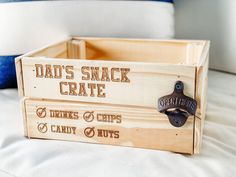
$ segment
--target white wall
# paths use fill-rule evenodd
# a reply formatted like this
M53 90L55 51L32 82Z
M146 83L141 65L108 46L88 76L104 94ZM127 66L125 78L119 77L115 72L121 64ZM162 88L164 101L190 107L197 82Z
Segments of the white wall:
M236 73L236 0L175 0L176 30L176 38L204 39L208 39L211 41L210 58L210 68Z
M142 38L172 38L174 35L173 5L169 3L166 3L151 1L84 1L42 1L11 3L0 3L0 55L10 55L21 54L55 42L65 38L67 36L74 35L104 37L119 37Z

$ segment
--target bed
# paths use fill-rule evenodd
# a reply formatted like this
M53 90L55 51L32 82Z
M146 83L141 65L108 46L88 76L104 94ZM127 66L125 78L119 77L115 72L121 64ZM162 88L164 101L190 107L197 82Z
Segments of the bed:
M209 78L208 103L203 139L202 150L199 155L190 156L155 150L147 150L143 149L93 144L50 140L28 139L24 137L22 118L20 111L20 99L18 98L16 89L10 89L0 90L0 161L0 177L50 177L54 176L61 177L72 177L79 176L83 177L87 176L91 177L108 176L119 177L146 176L150 177L155 176L170 177L183 176L199 176L203 177L208 176L213 176L230 177L235 175L236 171L235 165L236 159L236 95L235 91L236 85L236 76L214 71L209 71Z
M191 156L162 151L123 147L51 140L30 139L24 138L23 119L21 114L20 101L16 89L8 89L0 90L0 177L78 177L103 177L107 176L120 177L155 177L198 176L205 177L214 176L228 177L235 176L236 150L236 76L214 71L209 71L209 80L208 103L201 154ZM12 78L5 80L5 71L14 71L13 64L15 55L21 54L49 43L53 43L70 34L77 35L126 37L165 38L172 38L174 34L173 5L155 1L137 2L97 2L97 8L92 1L85 1L78 4L72 1L66 2L60 1L56 2L20 2L19 7L16 3L0 4L0 22L6 24L0 28L0 60L7 66L6 60L12 69L0 70L0 88L8 87L9 79L14 83L10 85L15 87L15 73L12 74ZM93 22L88 25L82 16L77 16L81 12ZM119 19L119 23L115 23L114 19L108 15L111 13L116 14L115 18ZM91 14L98 9L103 13ZM109 4L113 8L108 8L103 3ZM99 25L93 20L99 19ZM47 27L38 31L42 26ZM33 7L31 3L38 3ZM95 28L100 25L104 28ZM124 13L119 12L125 9ZM110 25L105 24L109 21ZM64 13L60 13L63 9ZM126 14L134 14L129 16ZM172 1L162 0L168 2Z

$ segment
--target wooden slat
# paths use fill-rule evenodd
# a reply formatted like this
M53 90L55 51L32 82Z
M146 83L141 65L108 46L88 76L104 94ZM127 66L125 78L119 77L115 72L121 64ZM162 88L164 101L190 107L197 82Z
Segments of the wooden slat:
M204 121L196 116L195 115L194 130L194 136L193 149L194 147L193 152L195 154L199 154L200 152L201 147L202 143L203 130L204 124L203 126Z
M63 41L63 42L58 43L54 45L52 45L46 48L44 48L36 52L31 54L30 56L33 57L48 57L55 58L61 54L67 52L67 41Z
M176 152L187 153L191 154L193 147L193 117L190 117L185 125L180 128L173 127L168 121L167 117L164 115L159 113L154 109L135 107L113 106L102 104L93 104L76 102L54 101L49 100L45 101L33 99L25 99L25 110L22 112L26 112L25 116L28 132L28 137L33 138L38 138L53 139L66 140L86 142L104 144L108 144L126 146L165 150ZM78 117L74 116L74 119L69 118L68 114L62 118L61 116L53 117L51 112L55 112L55 110L60 111L69 111L78 114ZM54 132L57 125L62 126L75 127L75 133L72 132L68 133L59 133L58 131ZM88 127L94 127L94 137L89 137L85 135L84 130ZM116 133L116 135L112 134L107 137L101 137L105 135L103 134L98 135L99 129L104 131L108 130ZM91 119L92 116L85 120L83 116L89 114L85 112L92 112L93 118L95 119ZM115 117L113 121L104 122L100 120L108 120L107 115ZM43 130L37 127L43 126L46 122L47 131Z
M197 63L196 58L190 60L190 56L195 55L195 52L201 52L200 48L201 49L205 42L202 40L168 40L146 39L108 38L81 37L80 37L73 37L74 40L84 40L86 43L86 47L87 59L96 59L107 60L114 59L120 61L129 61L152 62L164 63L181 64L188 64L193 65ZM189 50L188 46L192 46L194 50Z
M204 123L206 111L207 101L208 80L208 73L209 53L209 42L206 42L206 44L204 47L203 54L202 52L201 57L199 61L198 66L196 69L196 92L195 99L197 100L198 104L196 114L195 124L194 149L194 153L199 153L200 151L201 146L202 142L202 138Z
M174 85L177 80L181 80L185 85L185 94L191 97L194 97L195 71L195 67L180 65L168 65L152 63L124 62L104 61L78 60L55 59L41 58L36 57L32 59L27 57L22 59L24 86L24 96L29 97L36 98L55 99L77 101L96 102L100 103L121 104L156 108L158 98L173 92ZM101 77L102 66L108 68L109 76L111 73L111 68L127 68L130 70L127 75L129 82L113 82L82 80L81 68L84 66L93 67L99 67ZM79 83L85 83L86 88L89 83L104 84L103 92L106 97L98 97L96 89L95 92L95 96L90 96L90 91L87 87L87 92L88 96L84 96L64 95L60 93L60 82L75 82L78 88L75 93L79 93ZM74 78L72 79L66 79L65 69L63 70L62 79L52 78L40 78L36 77L36 71L35 64L41 64L44 66L50 64L51 66L56 65L65 66L73 66ZM63 87L63 91L68 91L69 87L68 85ZM120 77L119 71L114 77Z
M18 90L18 92L19 96L23 96L24 94L24 88L23 84L24 86L23 80L23 76L22 65L22 61L20 57L17 57L15 60L15 66L17 75L16 73L17 80Z
M86 49L87 59L109 60L114 59L118 61L136 61L145 62L174 63L178 64L180 63L184 63L186 58L186 43L175 43L161 42L140 40L126 40L118 39L114 40L110 39L84 39L86 43Z
M203 49L205 45L203 45L203 42L190 42L187 44L186 53L186 59L185 63L191 65L197 65L199 62Z
M67 46L68 58L71 59L86 59L86 50L85 41L83 40L70 40L67 42Z
M27 116L25 102L25 98L21 99L20 103L22 104L20 104L22 111L23 121L24 131L24 135L27 136L28 136L28 126L27 128L28 122L27 123L28 120L26 118Z
M67 51L63 51L63 52L59 54L56 56L54 57L57 58L67 58Z

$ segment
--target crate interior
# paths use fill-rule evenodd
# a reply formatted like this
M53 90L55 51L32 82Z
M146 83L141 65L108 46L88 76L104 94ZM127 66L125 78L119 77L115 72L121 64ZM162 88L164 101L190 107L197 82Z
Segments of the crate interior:
M32 54L31 56L41 56L55 58L79 59L96 60L126 61L145 62L169 63L178 64L186 64L193 65L197 64L200 59L204 46L205 41L193 41L171 40L157 40L139 39L99 38L85 38L75 37L71 39L48 47L38 51Z

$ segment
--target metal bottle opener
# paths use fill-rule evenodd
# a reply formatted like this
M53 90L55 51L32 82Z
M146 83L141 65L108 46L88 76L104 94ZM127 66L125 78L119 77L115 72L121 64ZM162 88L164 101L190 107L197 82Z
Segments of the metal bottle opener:
M158 99L158 108L159 112L163 113L167 115L170 123L174 126L176 127L180 127L184 125L190 115L195 115L195 114L197 107L197 101L192 98L188 97L189 96L184 95L183 91L184 89L184 85L182 81L177 81L175 84L174 90L172 94L164 96Z

